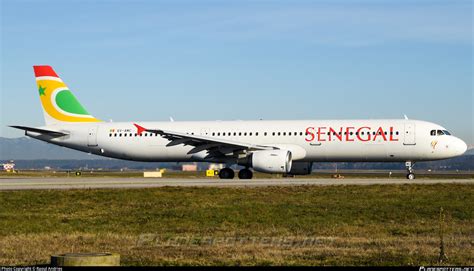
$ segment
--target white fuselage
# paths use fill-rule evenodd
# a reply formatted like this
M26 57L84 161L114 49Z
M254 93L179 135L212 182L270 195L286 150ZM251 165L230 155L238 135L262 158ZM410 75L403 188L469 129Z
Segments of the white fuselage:
M135 122L150 129L167 130L239 142L270 146L290 150L294 161L318 162L323 161L379 161L383 162L398 161L423 161L444 159L461 155L466 151L466 144L459 138L448 134L432 135L432 131L445 131L445 128L430 122L403 119L401 120L307 120L285 121L212 121L178 122ZM225 163L234 163L235 157L206 160L206 151L188 154L193 146L182 144L167 146L170 141L156 134L146 132L138 134L133 122L83 123L49 125L46 128L67 133L67 136L56 138L27 131L29 136L55 144L98 155L136 161L176 162L187 161L209 161Z

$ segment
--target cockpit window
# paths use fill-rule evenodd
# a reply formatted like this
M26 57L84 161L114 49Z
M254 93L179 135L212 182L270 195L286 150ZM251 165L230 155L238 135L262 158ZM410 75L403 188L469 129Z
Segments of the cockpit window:
M445 130L431 130L430 133L431 136L438 136L447 135L451 135L451 133L449 131Z

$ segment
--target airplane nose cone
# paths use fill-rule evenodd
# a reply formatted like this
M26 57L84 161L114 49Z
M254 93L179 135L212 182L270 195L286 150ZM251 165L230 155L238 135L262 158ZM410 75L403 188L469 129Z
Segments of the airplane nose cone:
M458 153L458 155L463 155L467 150L467 145L463 140L459 139L456 145L456 149Z

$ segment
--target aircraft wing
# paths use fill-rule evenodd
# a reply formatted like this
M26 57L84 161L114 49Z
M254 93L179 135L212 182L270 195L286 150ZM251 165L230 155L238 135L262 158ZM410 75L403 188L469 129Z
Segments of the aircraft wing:
M139 134L143 132L148 132L157 134L171 141L166 146L170 147L182 144L194 146L194 148L189 151L188 154L192 154L207 150L209 154L207 158L208 158L230 154L241 151L266 150L279 149L276 147L245 143L229 140L204 136L164 130L147 129L136 124L134 124L137 128Z
M64 136L69 134L66 133L43 129L31 127L21 126L10 126L10 127L26 131L28 131L43 134L48 135L54 137L59 137Z

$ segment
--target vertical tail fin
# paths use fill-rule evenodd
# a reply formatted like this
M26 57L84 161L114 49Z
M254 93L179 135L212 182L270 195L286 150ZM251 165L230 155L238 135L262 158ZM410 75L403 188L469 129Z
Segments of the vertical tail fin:
M43 109L46 125L58 124L59 123L93 122L97 122L101 121L91 116L88 112L79 102L66 85L55 72L51 66L33 66L38 87L39 94Z

